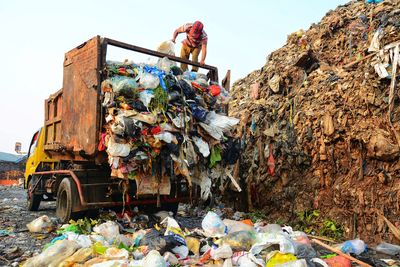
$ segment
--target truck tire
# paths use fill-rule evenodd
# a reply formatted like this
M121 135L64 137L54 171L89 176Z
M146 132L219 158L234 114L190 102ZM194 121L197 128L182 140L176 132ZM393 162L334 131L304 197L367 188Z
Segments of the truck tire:
M74 206L76 203L76 192L75 185L71 180L70 178L66 177L64 178L63 178L58 188L57 194L56 207L56 213L57 217L61 220L62 223L68 223L70 219L71 219L75 218L76 214L72 211Z
M32 192L30 192L30 191L33 186L32 178L28 181L27 192L27 209L30 211L38 211L42 199L42 195L35 194Z

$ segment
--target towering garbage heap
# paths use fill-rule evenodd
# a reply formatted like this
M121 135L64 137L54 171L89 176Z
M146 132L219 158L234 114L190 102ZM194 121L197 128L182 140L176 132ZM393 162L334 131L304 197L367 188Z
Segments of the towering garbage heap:
M370 242L393 238L385 222L385 218L395 224L399 224L400 174L399 148L400 142L400 123L399 94L395 84L399 81L400 9L400 1L384 1L378 4L370 4L363 1L353 1L330 12L317 24L313 24L307 31L300 30L289 35L286 45L268 55L266 65L233 84L229 115L235 117L242 117L238 132L245 144L240 172L247 183L249 209L263 207L271 219L295 220L306 211L318 210L320 215L342 225L346 237L358 236Z

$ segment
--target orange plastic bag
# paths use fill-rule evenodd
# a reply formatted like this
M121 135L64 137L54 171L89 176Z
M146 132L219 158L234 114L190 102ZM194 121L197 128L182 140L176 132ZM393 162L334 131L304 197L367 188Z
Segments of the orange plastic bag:
M331 267L351 267L351 263L349 259L345 258L342 256L335 256L333 257L328 259L324 259L325 262Z
M244 219L246 220L242 220L241 222L250 226L254 226L254 225L250 219Z

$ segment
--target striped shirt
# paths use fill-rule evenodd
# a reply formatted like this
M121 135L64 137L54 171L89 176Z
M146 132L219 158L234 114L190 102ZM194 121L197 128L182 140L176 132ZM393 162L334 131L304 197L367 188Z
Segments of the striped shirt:
M198 47L203 44L206 45L207 45L208 38L206 33L203 29L201 35L197 38L196 38L190 34L190 30L192 29L193 23L187 23L177 29L177 32L180 33L186 32L186 39L183 40L182 43L187 45L190 47Z

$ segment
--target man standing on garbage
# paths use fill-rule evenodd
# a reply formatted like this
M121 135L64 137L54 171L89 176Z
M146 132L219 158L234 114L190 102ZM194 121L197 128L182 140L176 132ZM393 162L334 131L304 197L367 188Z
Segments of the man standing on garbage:
M171 41L175 43L176 38L178 34L186 32L186 38L182 42L182 46L181 50L180 57L184 59L189 59L191 53L192 55L192 61L198 62L198 58L201 48L201 57L200 64L205 64L205 62L207 51L207 42L208 38L207 35L203 29L203 25L200 21L196 21L193 23L187 23L175 30L173 37ZM181 66L182 70L185 71L188 69L187 64L182 63ZM193 65L192 71L196 72L199 68Z

